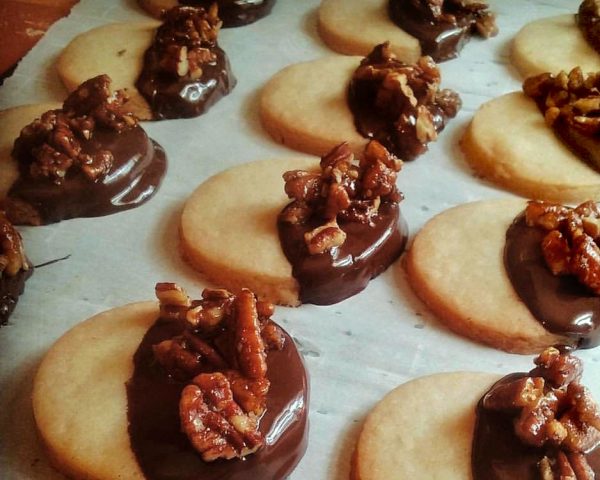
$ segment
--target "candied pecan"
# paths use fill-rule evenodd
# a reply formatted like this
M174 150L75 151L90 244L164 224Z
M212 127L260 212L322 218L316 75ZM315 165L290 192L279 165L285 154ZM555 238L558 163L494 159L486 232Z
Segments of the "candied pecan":
M258 417L263 413L266 407L266 398L270 385L268 378L251 379L243 376L238 372L234 370L228 370L223 373L230 383L234 399L241 407L247 413L251 412Z
M596 50L600 52L600 6L596 0L584 0L580 5L576 18L578 26L584 36L590 45Z
M25 255L23 245L22 239L19 233L13 226L6 216L5 212L0 210L0 277L3 275L14 276L20 271L28 271L31 267Z
M253 293L249 290L243 289L236 297L234 301L235 331L235 343L239 367L243 374L249 378L256 379L264 378L266 374L266 355L264 343L261 336L257 310L256 309L256 299Z
M305 239L309 253L313 255L323 253L343 244L346 238L345 231L341 230L336 221L334 220L305 233Z

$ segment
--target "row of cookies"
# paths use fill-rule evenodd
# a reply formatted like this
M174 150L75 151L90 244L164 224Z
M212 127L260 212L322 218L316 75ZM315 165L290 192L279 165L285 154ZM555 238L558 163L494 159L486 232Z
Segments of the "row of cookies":
M205 203L205 202L204 201L204 203Z

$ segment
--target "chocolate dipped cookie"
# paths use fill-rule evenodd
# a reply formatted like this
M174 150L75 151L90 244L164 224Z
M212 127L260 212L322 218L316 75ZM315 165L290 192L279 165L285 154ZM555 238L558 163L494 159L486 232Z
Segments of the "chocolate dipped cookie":
M275 303L294 306L304 302L319 304L335 303L363 290L371 279L386 269L402 252L406 237L406 226L399 209L401 194L396 190L395 181L401 162L376 142L372 142L357 161L347 144L341 144L321 159L320 166L317 159L268 160L241 165L217 174L199 186L187 201L182 214L180 229L182 253L189 263L213 281L234 290L248 284L259 296ZM205 208L208 201L214 208Z
M217 101L232 90L236 83L226 54L218 45L217 38L221 23L215 8L175 7L164 14L163 23L147 23L109 24L86 32L73 39L62 52L57 62L58 74L68 90L72 90L84 80L92 76L107 73L112 77L116 89L127 89L129 100L124 106L142 120L193 117L203 114Z
M43 360L34 380L33 407L37 427L53 465L61 472L75 479L92 478L111 480L118 478L138 479L231 478L241 479L266 478L282 480L288 476L301 458L306 448L308 385L303 363L292 339L271 320L273 306L256 300L251 291L243 290L237 297L222 289L206 289L200 300L190 300L182 289L171 283L158 283L156 289L159 305L153 302L135 303L101 313L71 329L53 345ZM94 338L94 348L89 348L89 338Z
M319 8L318 30L321 37L328 46L338 52L349 55L367 55L374 45L389 41L392 50L400 60L411 63L416 61L422 55L429 55L437 62L455 58L474 31L486 38L498 34L494 15L487 10L487 5L483 2L462 2L454 0L433 1L429 0L323 0Z

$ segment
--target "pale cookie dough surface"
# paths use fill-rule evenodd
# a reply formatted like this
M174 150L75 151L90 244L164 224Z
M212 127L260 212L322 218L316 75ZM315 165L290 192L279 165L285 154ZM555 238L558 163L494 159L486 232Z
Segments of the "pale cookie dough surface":
M108 74L112 80L111 87L114 91L120 89L126 89L130 97L125 106L142 120L152 119L153 115L147 102L134 85L142 70L144 54L151 44L155 29L159 25L158 21L146 23L126 23L110 24L90 30L75 37L63 50L57 61L56 67L59 75L66 88L70 91L75 90L84 81L101 74Z
M318 168L318 159L298 158L266 160L240 165L213 176L197 188L187 201L181 217L180 234L182 253L188 262L215 283L231 290L249 288L261 297L275 303L287 305L299 305L299 287L292 275L292 269L281 248L276 224L278 214L289 201L284 191L283 173L289 170Z
M361 153L368 140L359 134L355 127L353 117L347 103L347 90L353 73L361 61L361 57L347 57L338 55L325 57L317 60L296 64L286 67L269 80L262 90L260 97L260 114L263 127L276 141L296 150L321 156L327 153L335 146L344 141L348 142L356 154Z
M483 373L457 372L439 374L418 378L396 388L383 398L369 414L361 431L355 453L352 479L357 480L471 480L471 447L475 418L475 408L482 395L499 379L498 375Z
M511 61L524 78L534 75L547 72L557 74L562 70L569 71L575 67L580 66L584 72L594 72L600 70L600 54L593 49L585 39L575 22L574 13L541 19L527 24L516 34L511 47Z
M412 64L417 61L421 54L421 48L418 40L401 29L389 18L387 7L388 0L323 0L319 8L318 17L318 30L321 37L330 48L340 53L351 55L361 55L365 56L370 53L375 45L388 41L390 42L392 51L397 55L399 59Z
M414 291L440 320L452 330L464 336L509 352L520 353L535 353L546 347L560 342L561 338L545 330L519 298L506 274L503 259L506 231L517 215L525 209L526 202L522 200L509 199L463 204L445 211L433 218L418 232L408 253L405 266L410 284Z
M126 390L125 385L133 372L133 356L147 330L158 317L158 309L155 302L143 302L125 306L101 313L71 329L53 345L41 363L34 381L33 400L34 415L38 430L54 466L70 477L76 479L112 480L121 479L135 480L144 478L130 448L128 431Z
M19 136L22 129L45 112L49 110L60 108L61 104L36 104L16 107L0 111L0 145L0 201L5 198L10 188L18 176L18 166L16 161L11 154L15 139Z
M569 150L546 124L544 118L533 101L520 92L513 92L487 102L479 108L461 141L461 147L468 162L477 174L504 188L529 198L540 199L565 203L579 203L592 198L600 198L600 174L581 160Z

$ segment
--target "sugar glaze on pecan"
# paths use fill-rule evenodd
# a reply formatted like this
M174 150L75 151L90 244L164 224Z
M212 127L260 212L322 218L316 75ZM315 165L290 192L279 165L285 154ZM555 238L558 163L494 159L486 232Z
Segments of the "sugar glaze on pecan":
M8 219L4 211L0 210L0 278L4 275L14 277L19 271L28 271L31 267L25 255L22 239L19 233Z
M374 140L368 143L360 160L355 159L354 155L346 142L338 145L322 158L320 164L321 172L311 172L296 170L284 173L285 191L289 198L293 200L280 214L280 220L292 224L306 223L310 219L319 218L322 224L305 234L305 241L310 254L320 254L342 245L346 239L346 233L339 227L339 222L356 222L369 225L377 214L382 202L400 202L403 196L396 186L397 174L402 166L402 161L386 149L382 144Z
M548 231L542 241L541 247L547 265L554 275L572 275L589 290L595 294L600 296L600 249L598 245L600 238L600 209L596 203L592 201L585 202L574 208L540 201L529 201L525 213L525 218L528 226L541 228Z
M543 450L543 454L538 465L540 480L594 480L594 473L587 461L586 455L600 444L600 412L588 389L580 383L583 370L582 362L577 358L552 346L542 352L535 360L536 367L527 374L508 377L497 383L483 398L481 403L484 409L499 412L511 419L516 437L525 445Z
M173 283L157 283L155 292L160 303L160 314L162 318L186 323L186 328L182 335L161 342L153 347L155 358L170 376L189 383L182 391L179 408L182 430L205 462L220 459L240 458L254 452L263 445L264 439L259 429L259 421L265 410L270 383L267 377L266 358L269 350L283 349L284 335L270 319L274 310L272 304L257 299L251 291L245 289L236 295L222 289L204 289L201 300L191 300L182 288Z

